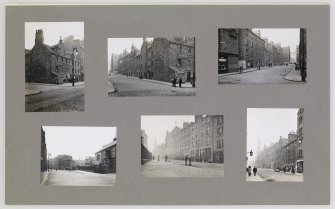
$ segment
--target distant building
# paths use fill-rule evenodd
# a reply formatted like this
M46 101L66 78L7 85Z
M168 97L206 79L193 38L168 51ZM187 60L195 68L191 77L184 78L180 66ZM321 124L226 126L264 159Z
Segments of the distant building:
M34 47L30 50L25 49L26 70L25 68L26 79L25 77L26 82L40 83L61 84L64 82L70 82L74 76L75 81L83 81L84 77L84 73L82 63L79 59L83 59L83 47L79 46L77 47L78 53L77 57L73 58L73 48L71 51L67 51L65 46L61 37L60 38L59 43L52 46L48 46L48 45L44 43L44 39L43 30L36 30L35 37L35 43ZM77 41L75 41L73 46L81 44Z
M184 82L192 82L195 78L195 38L175 38L171 39L165 38L154 38L152 42L149 42L143 37L143 43L140 50L133 45L130 53L124 52L118 60L118 65L117 69L118 73L123 75L165 81L170 82L173 76L181 77Z
M115 138L114 137L113 141L105 145L95 153L95 170L96 172L107 173L115 173L116 171L116 147L117 139Z
M166 151L171 159L178 159L182 160L186 156L191 157L195 161L220 163L224 163L224 152L223 150L224 146L223 115L208 115L204 116L200 115L195 115L195 122L184 123L182 128L176 127L171 131L166 133Z

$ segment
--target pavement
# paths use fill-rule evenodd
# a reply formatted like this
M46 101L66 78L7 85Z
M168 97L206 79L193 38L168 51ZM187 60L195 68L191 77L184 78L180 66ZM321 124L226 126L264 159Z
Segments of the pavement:
M240 71L233 72L229 73L225 73L219 74L219 77L232 75L246 73L256 71L260 69L257 68L248 68L250 69L246 69L241 72L243 73L240 73ZM261 67L260 70L268 68L269 67Z
M192 164L190 167L189 165L185 166L185 161L179 160L172 160L169 162L153 160L141 166L142 175L146 177L224 177L224 164L214 163L206 163L192 162Z
M221 84L296 84L300 82L296 82L285 79L285 76L289 74L292 70L292 66L290 65L288 66L282 66L264 67L260 69L262 70L251 70L247 73L226 75L222 76L222 73L218 78L218 83Z
M285 172L274 172L274 170L272 169L266 169L258 168L257 175L255 176L248 176L246 177L247 181L266 181L285 182L303 182L303 174L301 174L297 173L293 174L289 172L283 173Z
M140 79L136 77L130 77L116 74L108 77L108 95L111 97L116 97L139 96L195 96L195 88L192 88L190 83L182 84L182 88L176 87L172 87L171 83L167 82L153 80L145 79Z
M286 80L298 82L303 82L302 79L301 75L301 71L299 70L295 70L295 68L292 68L291 72L288 73L285 77Z
M114 186L116 182L116 175L115 173L103 174L88 172L79 170L57 170L52 169L49 173L48 178L45 184L47 186Z
M84 85L85 82L77 82L73 85L75 86L72 86L72 83L64 83L60 85L55 84L37 83L25 83L25 95L27 96L32 95L39 94L44 91L61 88L64 87L69 87L80 86Z

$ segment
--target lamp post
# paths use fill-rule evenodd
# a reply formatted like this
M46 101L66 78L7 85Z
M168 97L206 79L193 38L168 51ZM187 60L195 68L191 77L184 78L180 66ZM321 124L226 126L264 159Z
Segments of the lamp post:
M249 153L250 156L253 156L253 151L251 150L248 152L245 153ZM246 160L248 160L248 157L246 157Z
M75 73L75 64L74 66L75 62L75 57L78 53L77 47L74 47L73 50L72 59L73 57L72 62L72 86L74 86L75 80L75 76L74 71Z

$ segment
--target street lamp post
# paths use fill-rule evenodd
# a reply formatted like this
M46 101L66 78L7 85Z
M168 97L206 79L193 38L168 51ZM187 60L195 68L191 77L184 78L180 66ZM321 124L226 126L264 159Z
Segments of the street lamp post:
M251 150L248 152L245 153L249 153L250 156L253 156L253 151ZM248 160L248 157L245 158Z
M72 59L73 57L72 62L72 86L74 86L75 80L75 76L74 71L75 73L75 64L74 66L75 62L75 57L78 53L77 47L74 47L73 50Z

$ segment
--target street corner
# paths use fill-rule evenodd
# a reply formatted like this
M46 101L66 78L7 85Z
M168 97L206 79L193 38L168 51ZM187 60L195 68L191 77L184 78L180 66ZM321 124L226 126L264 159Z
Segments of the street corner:
M305 82L303 81L302 80L301 72L300 70L296 70L293 68L284 78L285 80L292 81L300 83L306 83L306 80Z
M25 96L36 95L41 93L41 91L39 90L33 90L25 89Z

